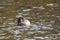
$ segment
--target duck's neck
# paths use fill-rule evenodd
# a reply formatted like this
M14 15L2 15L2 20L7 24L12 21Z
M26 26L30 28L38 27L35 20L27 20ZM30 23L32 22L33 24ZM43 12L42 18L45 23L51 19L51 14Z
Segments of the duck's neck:
M18 19L18 23L21 23L21 19Z

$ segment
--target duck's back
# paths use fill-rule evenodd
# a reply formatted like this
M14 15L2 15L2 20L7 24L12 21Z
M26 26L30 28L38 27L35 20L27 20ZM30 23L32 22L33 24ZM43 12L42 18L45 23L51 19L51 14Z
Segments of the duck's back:
M30 24L29 20L25 20L21 23L25 24L25 26L30 26Z

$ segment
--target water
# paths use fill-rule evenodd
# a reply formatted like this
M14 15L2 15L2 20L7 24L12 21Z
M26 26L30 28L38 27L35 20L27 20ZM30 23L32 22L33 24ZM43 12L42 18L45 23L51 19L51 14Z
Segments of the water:
M49 0L51 1L47 0L40 0L42 1L38 0L33 1L35 0L28 0L30 1L24 0L26 1L22 0L16 0L18 1L14 0L16 1L12 0L6 1L8 0L5 1L0 1L0 40L60 40L60 29L59 31L60 27L60 12L59 8L60 10L60 5L58 4L60 4L59 0ZM29 28L17 26L17 19L19 16L23 16L31 22L31 26Z

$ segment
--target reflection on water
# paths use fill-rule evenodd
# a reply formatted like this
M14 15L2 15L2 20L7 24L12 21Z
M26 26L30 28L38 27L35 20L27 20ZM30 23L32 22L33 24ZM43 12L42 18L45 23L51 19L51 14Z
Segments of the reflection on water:
M60 12L59 8L60 10L59 1L56 2L58 3L50 3L50 1L45 2L47 1L38 1L40 0L36 1L37 0L33 1L34 0L30 1L25 1L21 0L23 1L19 0L15 1L17 0L13 1L15 0L5 0L7 1L2 0L4 1L0 0L1 1L0 6L0 40L59 40L60 38L60 29L59 31L60 27ZM30 20L31 24L31 26L29 28L25 27L17 26L17 17L20 17L18 16L23 16L27 19ZM24 2L23 4L21 3ZM32 4L29 3L31 2ZM35 4L36 2L36 6ZM30 7L29 5L30 4Z

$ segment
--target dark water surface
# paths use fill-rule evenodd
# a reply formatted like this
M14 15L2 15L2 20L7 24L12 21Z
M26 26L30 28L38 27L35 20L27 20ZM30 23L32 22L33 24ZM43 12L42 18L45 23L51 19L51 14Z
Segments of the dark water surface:
M60 0L0 0L0 40L60 40L60 1L59 3ZM25 17L26 19L30 20L31 24L31 26L28 30L28 28L23 28L25 27L21 28L18 28L17 23L17 17L20 16L21 16L21 15Z

